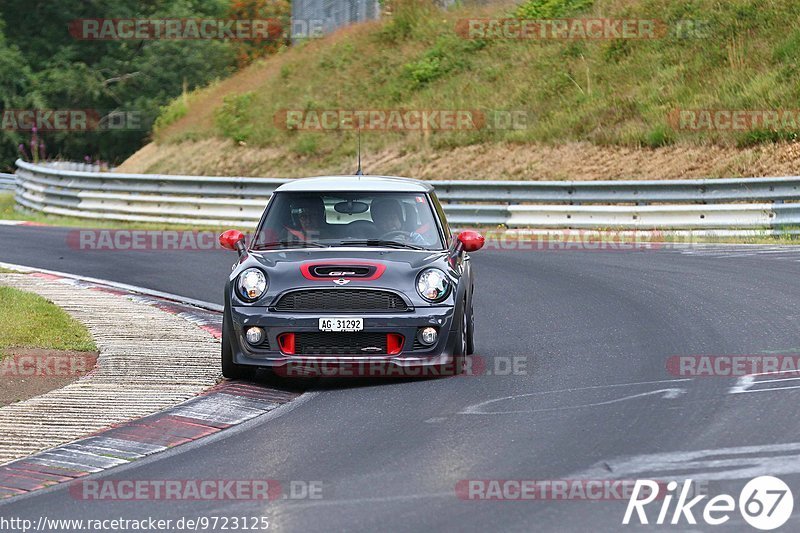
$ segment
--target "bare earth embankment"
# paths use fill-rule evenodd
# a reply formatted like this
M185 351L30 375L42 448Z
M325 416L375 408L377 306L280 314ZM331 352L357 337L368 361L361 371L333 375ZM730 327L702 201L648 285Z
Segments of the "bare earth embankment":
M599 146L588 143L571 143L557 146L541 145L495 144L458 147L443 151L421 149L412 153L402 149L385 149L375 153L364 151L364 170L371 174L408 176L423 179L595 180L604 179L656 179L798 175L800 171L800 143L767 144L743 149L714 146L673 146L651 149ZM209 139L201 141L186 141L175 144L148 144L118 168L119 172L235 176L290 177L330 174L347 174L355 172L355 161L326 165L272 148L243 147L226 140Z
M675 2L671 0L531 0L440 10L427 1L391 1L392 14L374 22L353 25L326 36L289 47L207 87L183 95L162 110L153 130L153 141L119 167L129 172L287 177L354 172L357 130L361 128L366 172L440 179L648 179L756 176L797 174L800 163L800 89L800 29L788 22L800 20L800 4L794 0L771 0L768 5L750 0ZM530 20L557 19L633 20L658 22L660 31L645 37L580 38L556 33L521 39L485 28L477 33L464 33L469 21L510 18ZM412 113L468 113L475 123L421 127L388 119Z

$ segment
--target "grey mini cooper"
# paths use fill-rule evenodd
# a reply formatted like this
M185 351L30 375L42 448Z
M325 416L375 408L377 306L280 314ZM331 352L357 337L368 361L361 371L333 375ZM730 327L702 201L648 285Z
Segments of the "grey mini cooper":
M417 372L461 373L466 355L474 351L473 276L468 253L482 248L485 239L476 231L463 231L454 238L432 186L420 181L393 177L339 176L299 179L280 186L272 196L248 246L242 233L231 229L220 235L221 246L238 252L239 258L226 282L222 343L222 371L226 378L248 378L259 368L268 368L279 375L413 375Z

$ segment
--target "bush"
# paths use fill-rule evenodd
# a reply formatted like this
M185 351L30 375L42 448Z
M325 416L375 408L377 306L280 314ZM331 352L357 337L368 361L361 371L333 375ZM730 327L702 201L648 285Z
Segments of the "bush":
M292 149L297 154L303 156L310 156L316 154L318 147L317 135L311 134L303 134L298 140Z
M244 142L252 135L253 129L252 113L251 110L255 96L255 92L247 92L239 95L231 95L224 97L222 106L216 111L215 121L217 126L224 137L231 139L236 142Z
M593 0L529 0L517 8L516 13L517 17L529 19L557 18L571 16L588 9L593 5Z
M180 96L167 105L160 108L160 112L155 121L153 129L155 133L165 128L171 124L184 117L188 112L188 108L185 96Z
M487 45L487 41L478 39L474 40L463 39L453 34L445 34L437 39L433 46L426 51L420 58L415 61L407 63L404 67L404 73L410 80L413 87L418 87L426 84L448 73L469 68L470 64L470 54L483 48Z

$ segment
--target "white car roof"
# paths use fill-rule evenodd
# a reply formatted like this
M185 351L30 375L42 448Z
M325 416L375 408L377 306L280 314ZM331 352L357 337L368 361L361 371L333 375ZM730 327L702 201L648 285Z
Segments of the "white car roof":
M333 176L302 178L293 180L283 184L277 188L275 192L289 191L294 192L342 192L346 191L355 192L413 192L426 193L432 191L433 187L429 184L421 181L407 178L386 176L352 176Z

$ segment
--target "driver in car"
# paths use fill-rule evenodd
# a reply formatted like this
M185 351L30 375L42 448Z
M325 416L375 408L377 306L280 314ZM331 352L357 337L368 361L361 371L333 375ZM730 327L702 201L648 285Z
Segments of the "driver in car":
M415 231L408 231L403 228L403 210L399 201L392 199L379 199L373 201L371 205L371 217L380 235L380 238L386 240L397 240L398 238L402 241L418 244L429 244L423 236Z
M319 239L321 230L324 223L324 207L321 200L316 201L308 199L293 207L292 211L297 220L297 227L284 226L288 233L289 240L296 239L303 241L311 241Z

